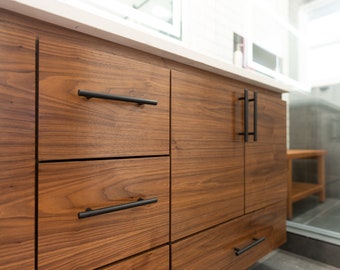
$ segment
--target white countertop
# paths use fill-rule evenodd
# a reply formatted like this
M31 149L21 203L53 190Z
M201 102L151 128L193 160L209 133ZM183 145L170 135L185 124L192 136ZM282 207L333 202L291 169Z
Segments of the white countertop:
M124 24L98 16L92 13L87 12L54 0L0 0L0 7L71 29L111 41L169 59L228 77L240 80L271 90L279 92L290 92L291 86L258 73L243 69L214 58L205 56L186 47L182 42L135 25Z

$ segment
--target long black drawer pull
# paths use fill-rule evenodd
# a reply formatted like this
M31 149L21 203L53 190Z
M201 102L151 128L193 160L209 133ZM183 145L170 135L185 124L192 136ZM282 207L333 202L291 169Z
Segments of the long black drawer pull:
M78 96L83 96L89 99L91 98L95 98L113 100L127 102L136 103L140 105L146 104L149 105L157 105L158 103L158 101L154 100L144 99L118 95L108 94L103 93L95 92L84 90L79 89L78 92Z
M254 106L253 123L253 132L249 133L249 135L253 135L253 140L256 141L257 141L257 92L254 92L253 94L253 98L248 100L250 101L248 102L254 102Z
M248 134L249 136L248 127L248 107L249 101L248 94L248 90L245 89L244 92L244 97L240 97L239 100L244 100L244 132L238 134L240 135L244 135L244 141L247 142L248 142Z
M146 205L158 202L158 198L152 198L148 199L140 199L137 201L129 203L113 206L111 206L103 208L92 210L94 209L88 208L84 211L86 212L79 212L78 215L78 219L81 219L104 214L118 211L127 209Z
M244 137L244 142L248 142L249 135L253 135L253 140L256 141L257 141L257 117L258 119L257 112L257 93L255 92L254 91L253 98L249 99L248 91L246 88L244 91L244 97L240 97L239 100L244 100L244 132L238 133L239 135L243 135ZM249 102L254 102L254 106L253 123L253 132L249 132L248 122L249 112L248 110Z
M258 239L254 238L253 241L255 242L253 242L247 246L241 249L239 248L234 248L235 252L235 255L238 256L242 254L252 248L265 240L265 237L263 237Z

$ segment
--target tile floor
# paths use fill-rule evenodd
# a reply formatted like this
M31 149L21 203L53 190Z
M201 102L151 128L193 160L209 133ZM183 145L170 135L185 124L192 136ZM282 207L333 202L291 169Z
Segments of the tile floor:
M322 229L330 230L337 233L340 233L340 199L334 198L327 198L325 202L319 204L318 197L311 196L303 200L294 203L294 216L292 220L294 222L308 225Z
M280 249L277 249L266 256L257 263L247 270L339 270L339 268L321 263L302 256L297 255Z

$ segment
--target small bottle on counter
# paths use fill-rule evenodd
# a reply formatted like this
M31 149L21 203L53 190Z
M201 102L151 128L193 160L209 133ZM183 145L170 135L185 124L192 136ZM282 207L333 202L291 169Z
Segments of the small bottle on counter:
M243 54L241 49L242 45L243 44L237 44L236 46L236 50L234 51L233 60L234 65L238 67L243 67Z

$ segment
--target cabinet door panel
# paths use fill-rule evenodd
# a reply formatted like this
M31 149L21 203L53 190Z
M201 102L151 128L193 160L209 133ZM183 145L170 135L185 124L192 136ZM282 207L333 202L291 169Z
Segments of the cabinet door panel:
M74 269L92 269L113 262L166 243L169 241L169 157L149 158L50 163L39 164L39 178L38 257L39 269L61 269L65 268ZM79 219L78 213L85 213L89 210L96 210L113 206L120 206L136 202L141 199L147 200L157 198L157 202L132 208L123 209L85 218Z
M246 212L250 212L276 202L286 200L287 190L287 170L286 147L286 103L278 96L270 96L262 93L258 93L258 105L257 112L258 116L257 125L258 134L256 143L249 137L249 142L246 143L245 156L246 193L245 198L246 208ZM249 125L252 130L253 122L253 111L250 106Z
M85 44L72 40L60 39L42 36L40 40L40 78L39 86L40 90L39 101L39 160L52 160L90 158L159 155L169 154L169 104L170 70L115 55L108 45L100 40L94 44L90 42ZM127 102L95 98L88 99L83 96L78 96L79 89L93 92L97 94L117 95L132 98L139 98L158 101L157 105L139 105L134 102Z
M12 23L7 21L6 14L0 11L1 20L0 25L0 118L0 205L0 269L34 269L34 211L35 149L35 49L35 39L34 35L13 27Z
M283 202L244 216L184 239L172 245L172 269L181 270L183 269L188 270L205 269L214 270L237 269L246 269L272 250L280 246L284 242L286 237L285 226L285 217L286 213ZM263 240L237 256L235 250L237 248L242 250L254 243L254 239Z
M172 173L172 205L171 209L172 231L172 240L174 240L222 222L229 219L243 214L244 206L244 165L243 160L244 150L242 141L236 133L236 126L240 125L240 116L236 117L236 104L241 93L238 88L232 85L229 80L214 75L198 74L190 75L172 70L172 147L171 151Z

